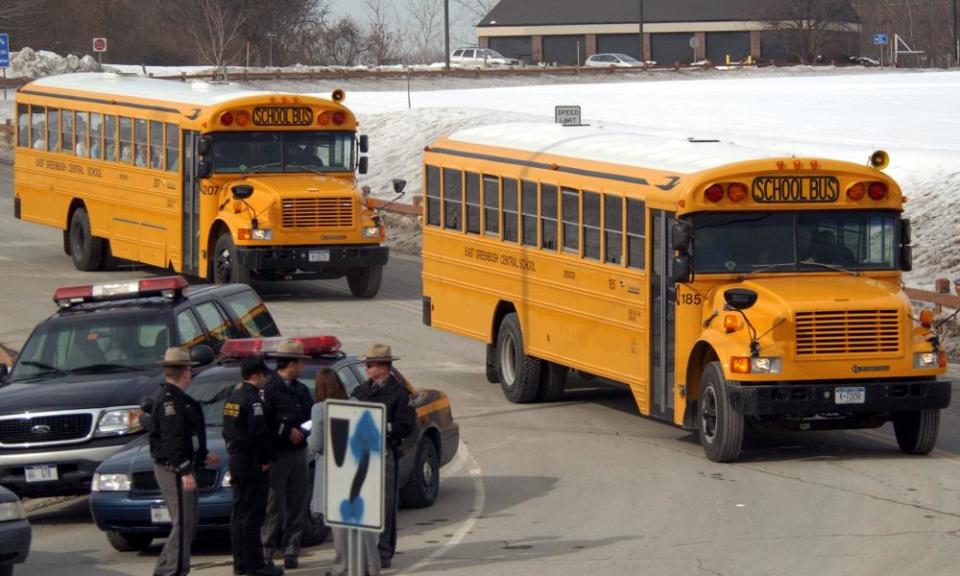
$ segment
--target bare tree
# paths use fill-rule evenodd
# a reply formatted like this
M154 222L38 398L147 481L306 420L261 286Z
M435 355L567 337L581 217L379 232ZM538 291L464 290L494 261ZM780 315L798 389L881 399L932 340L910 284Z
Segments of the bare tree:
M395 59L397 50L399 46L399 37L389 23L390 17L384 4L383 0L364 0L369 17L368 27L366 35L366 50L370 59L376 65L382 65Z
M237 0L182 0L175 2L165 2L164 5L183 26L192 38L203 61L215 66L218 71L224 70L228 64L237 61L242 51L242 44L239 33L249 14Z
M499 2L499 0L454 0L455 4L460 7L462 14L469 19L472 25L475 25L488 15L490 12Z
M442 0L405 0L406 7L411 20L412 29L410 35L416 52L415 56L421 63L429 64L439 52L438 42L443 26L443 13Z
M855 13L849 0L788 0L784 2L770 3L766 20L770 29L779 32L780 38L788 53L805 63L814 62L828 44L838 39L838 34L856 32Z
M953 0L854 0L861 27L861 52L879 59L881 49L872 43L873 34L886 33L890 38L885 55L890 55L888 62L892 62L892 49L895 35L900 36L911 48L924 52L903 58L898 62L902 66L950 66L956 63L953 4Z
M45 0L4 0L0 5L0 31L14 27L19 22L33 16L45 6Z

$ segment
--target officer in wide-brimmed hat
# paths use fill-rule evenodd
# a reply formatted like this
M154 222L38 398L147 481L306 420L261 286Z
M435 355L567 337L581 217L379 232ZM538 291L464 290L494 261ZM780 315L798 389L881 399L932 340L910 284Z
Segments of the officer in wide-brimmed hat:
M392 371L392 363L400 358L393 355L390 347L383 344L373 344L362 358L365 363L368 380L355 388L352 395L358 400L385 404L387 428L386 442L387 446L385 466L386 473L385 484L385 519L384 530L381 534L378 547L382 568L389 568L396 550L397 538L396 520L398 501L398 488L397 481L399 460L402 455L401 446L404 439L412 433L416 422L416 412L413 406L413 399L408 389L396 379Z
M280 343L275 350L267 353L268 357L276 360L276 370L266 385L266 397L274 438L275 460L270 469L269 480L270 487L265 522L261 531L265 560L270 564L275 548L282 548L285 568L294 569L299 565L300 544L307 508L306 498L309 481L309 467L306 437L308 433L302 426L310 420L314 400L309 388L298 379L309 356L304 353L303 343L293 340L288 340ZM282 533L283 542L277 542Z
M184 575L190 571L190 555L192 542L198 523L198 498L197 471L205 466L217 467L220 461L216 455L207 451L206 444L204 415L200 405L185 392L191 381L191 368L199 363L192 361L188 351L181 348L169 348L158 365L163 367L164 383L154 397L150 420L150 449L157 481L171 518L172 530L154 568L154 575Z

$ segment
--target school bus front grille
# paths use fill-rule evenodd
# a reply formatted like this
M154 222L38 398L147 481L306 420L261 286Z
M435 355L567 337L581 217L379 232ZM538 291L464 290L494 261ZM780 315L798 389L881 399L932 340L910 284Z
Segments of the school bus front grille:
M302 198L286 199L282 200L282 224L284 228L352 228L354 224L353 199L349 197Z
M879 310L853 310L801 311L796 313L796 355L801 356L876 353L895 354L900 352L899 313L896 309L881 309Z

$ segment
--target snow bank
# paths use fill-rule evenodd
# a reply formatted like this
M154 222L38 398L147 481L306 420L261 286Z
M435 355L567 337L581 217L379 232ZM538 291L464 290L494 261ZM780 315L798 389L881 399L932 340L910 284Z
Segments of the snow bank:
M76 72L89 72L98 70L97 61L89 55L79 57L73 54L62 56L54 52L43 50L35 51L28 46L16 52L12 52L8 77L15 78L37 78L49 75Z

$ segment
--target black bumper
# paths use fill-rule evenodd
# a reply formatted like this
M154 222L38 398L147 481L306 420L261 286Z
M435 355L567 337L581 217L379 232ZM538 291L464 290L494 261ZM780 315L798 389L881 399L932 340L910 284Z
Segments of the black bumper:
M328 277L337 277L345 275L349 270L366 268L386 265L389 257L389 248L385 246L373 245L341 246L321 245L317 246L273 246L265 247L245 246L237 247L237 257L243 265L261 275L304 275ZM311 261L311 250L318 254L325 252L329 259Z
M742 383L728 382L728 391L732 407L744 416L791 416L802 417L818 414L873 414L946 408L951 402L951 381L921 380L917 381L850 381L826 383L784 382L769 384L746 385ZM865 402L861 404L836 404L835 390L841 387L865 387Z
M32 537L32 532L31 527L27 520L14 520L0 523L0 566L4 565L15 564L24 562L29 554Z

